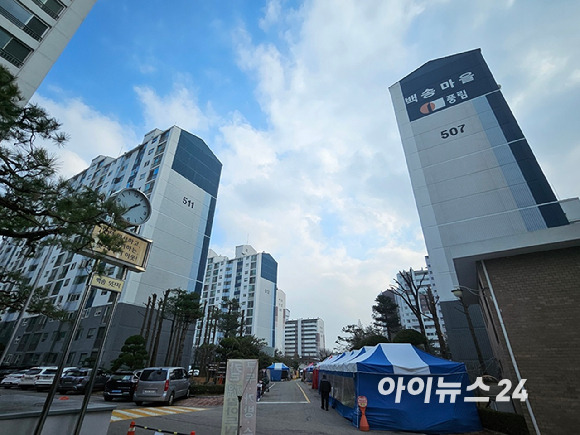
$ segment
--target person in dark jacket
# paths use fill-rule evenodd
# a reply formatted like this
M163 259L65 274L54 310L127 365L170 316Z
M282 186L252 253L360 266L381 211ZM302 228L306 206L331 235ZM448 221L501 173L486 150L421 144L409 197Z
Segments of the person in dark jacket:
M326 410L327 412L329 409L329 397L332 387L330 382L326 379L326 375L322 375L322 379L320 382L319 389L321 396L321 408Z

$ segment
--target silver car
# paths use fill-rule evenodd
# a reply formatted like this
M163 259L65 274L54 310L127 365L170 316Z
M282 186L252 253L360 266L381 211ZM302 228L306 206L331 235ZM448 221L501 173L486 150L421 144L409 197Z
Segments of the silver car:
M164 402L168 405L172 405L176 399L189 397L189 390L190 384L187 372L183 367L151 367L143 369L133 395L133 400L137 405L141 405L145 402Z

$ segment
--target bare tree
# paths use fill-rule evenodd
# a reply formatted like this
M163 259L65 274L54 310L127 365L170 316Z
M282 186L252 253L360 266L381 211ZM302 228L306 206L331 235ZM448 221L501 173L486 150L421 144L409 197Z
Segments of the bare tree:
M431 288L431 286L427 286L426 297L427 307L430 313L430 318L433 320L439 344L441 357L448 358L450 357L442 330L438 314L437 313L437 306L439 302L439 296L435 296Z
M399 271L398 276L402 279L394 279L396 286L391 286L390 291L399 296L409 308L417 319L421 333L426 337L426 330L423 317L423 311L421 307L422 294L421 289L424 281L427 275L422 275L418 283L416 283L414 278L413 269L408 270L410 271ZM425 349L430 350L428 341Z
M423 285L428 274L423 274L417 282L414 280L413 268L408 271L400 271L398 275L402 280L395 279L397 286L392 286L390 290L401 298L413 313L418 322L421 334L427 337L425 325L425 319L433 321L438 339L441 355L447 357L448 355L446 343L442 331L437 311L437 305L440 299L434 296L430 285ZM431 350L428 340L425 348L429 351Z

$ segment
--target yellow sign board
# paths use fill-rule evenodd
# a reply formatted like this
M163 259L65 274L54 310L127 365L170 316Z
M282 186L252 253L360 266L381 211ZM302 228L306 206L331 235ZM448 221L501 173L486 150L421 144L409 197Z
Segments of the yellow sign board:
M107 290L120 293L122 291L124 284L124 280L115 279L110 277L101 275L93 274L90 284L92 286L100 289Z
M146 267L152 242L149 240L132 233L125 231L116 230L106 226L101 225L94 228L93 232L93 236L95 243L91 251L85 252L85 254L94 257L99 255L104 256L103 261L112 264L125 267L132 271L142 272L146 270ZM106 251L104 247L97 245L98 234L105 232L111 234L120 235L124 241L124 243L119 252Z

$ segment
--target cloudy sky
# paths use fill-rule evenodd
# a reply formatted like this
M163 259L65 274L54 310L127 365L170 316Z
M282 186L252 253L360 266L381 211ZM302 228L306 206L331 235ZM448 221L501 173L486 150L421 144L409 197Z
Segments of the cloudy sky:
M71 140L60 153L63 174L72 175L86 168L97 153L115 157L140 144L146 131L177 125L203 138L223 164L211 249L232 259L236 245L249 243L257 250L271 253L279 263L278 285L285 293L292 318L320 317L325 321L327 348L333 348L342 327L361 321L365 326L371 322L371 308L376 295L390 286L398 270L423 267L426 253L388 87L431 59L480 48L559 199L580 195L580 140L577 135L580 94L580 2L573 0L423 0L314 0L310 1L202 0L99 0L33 98L62 123Z

